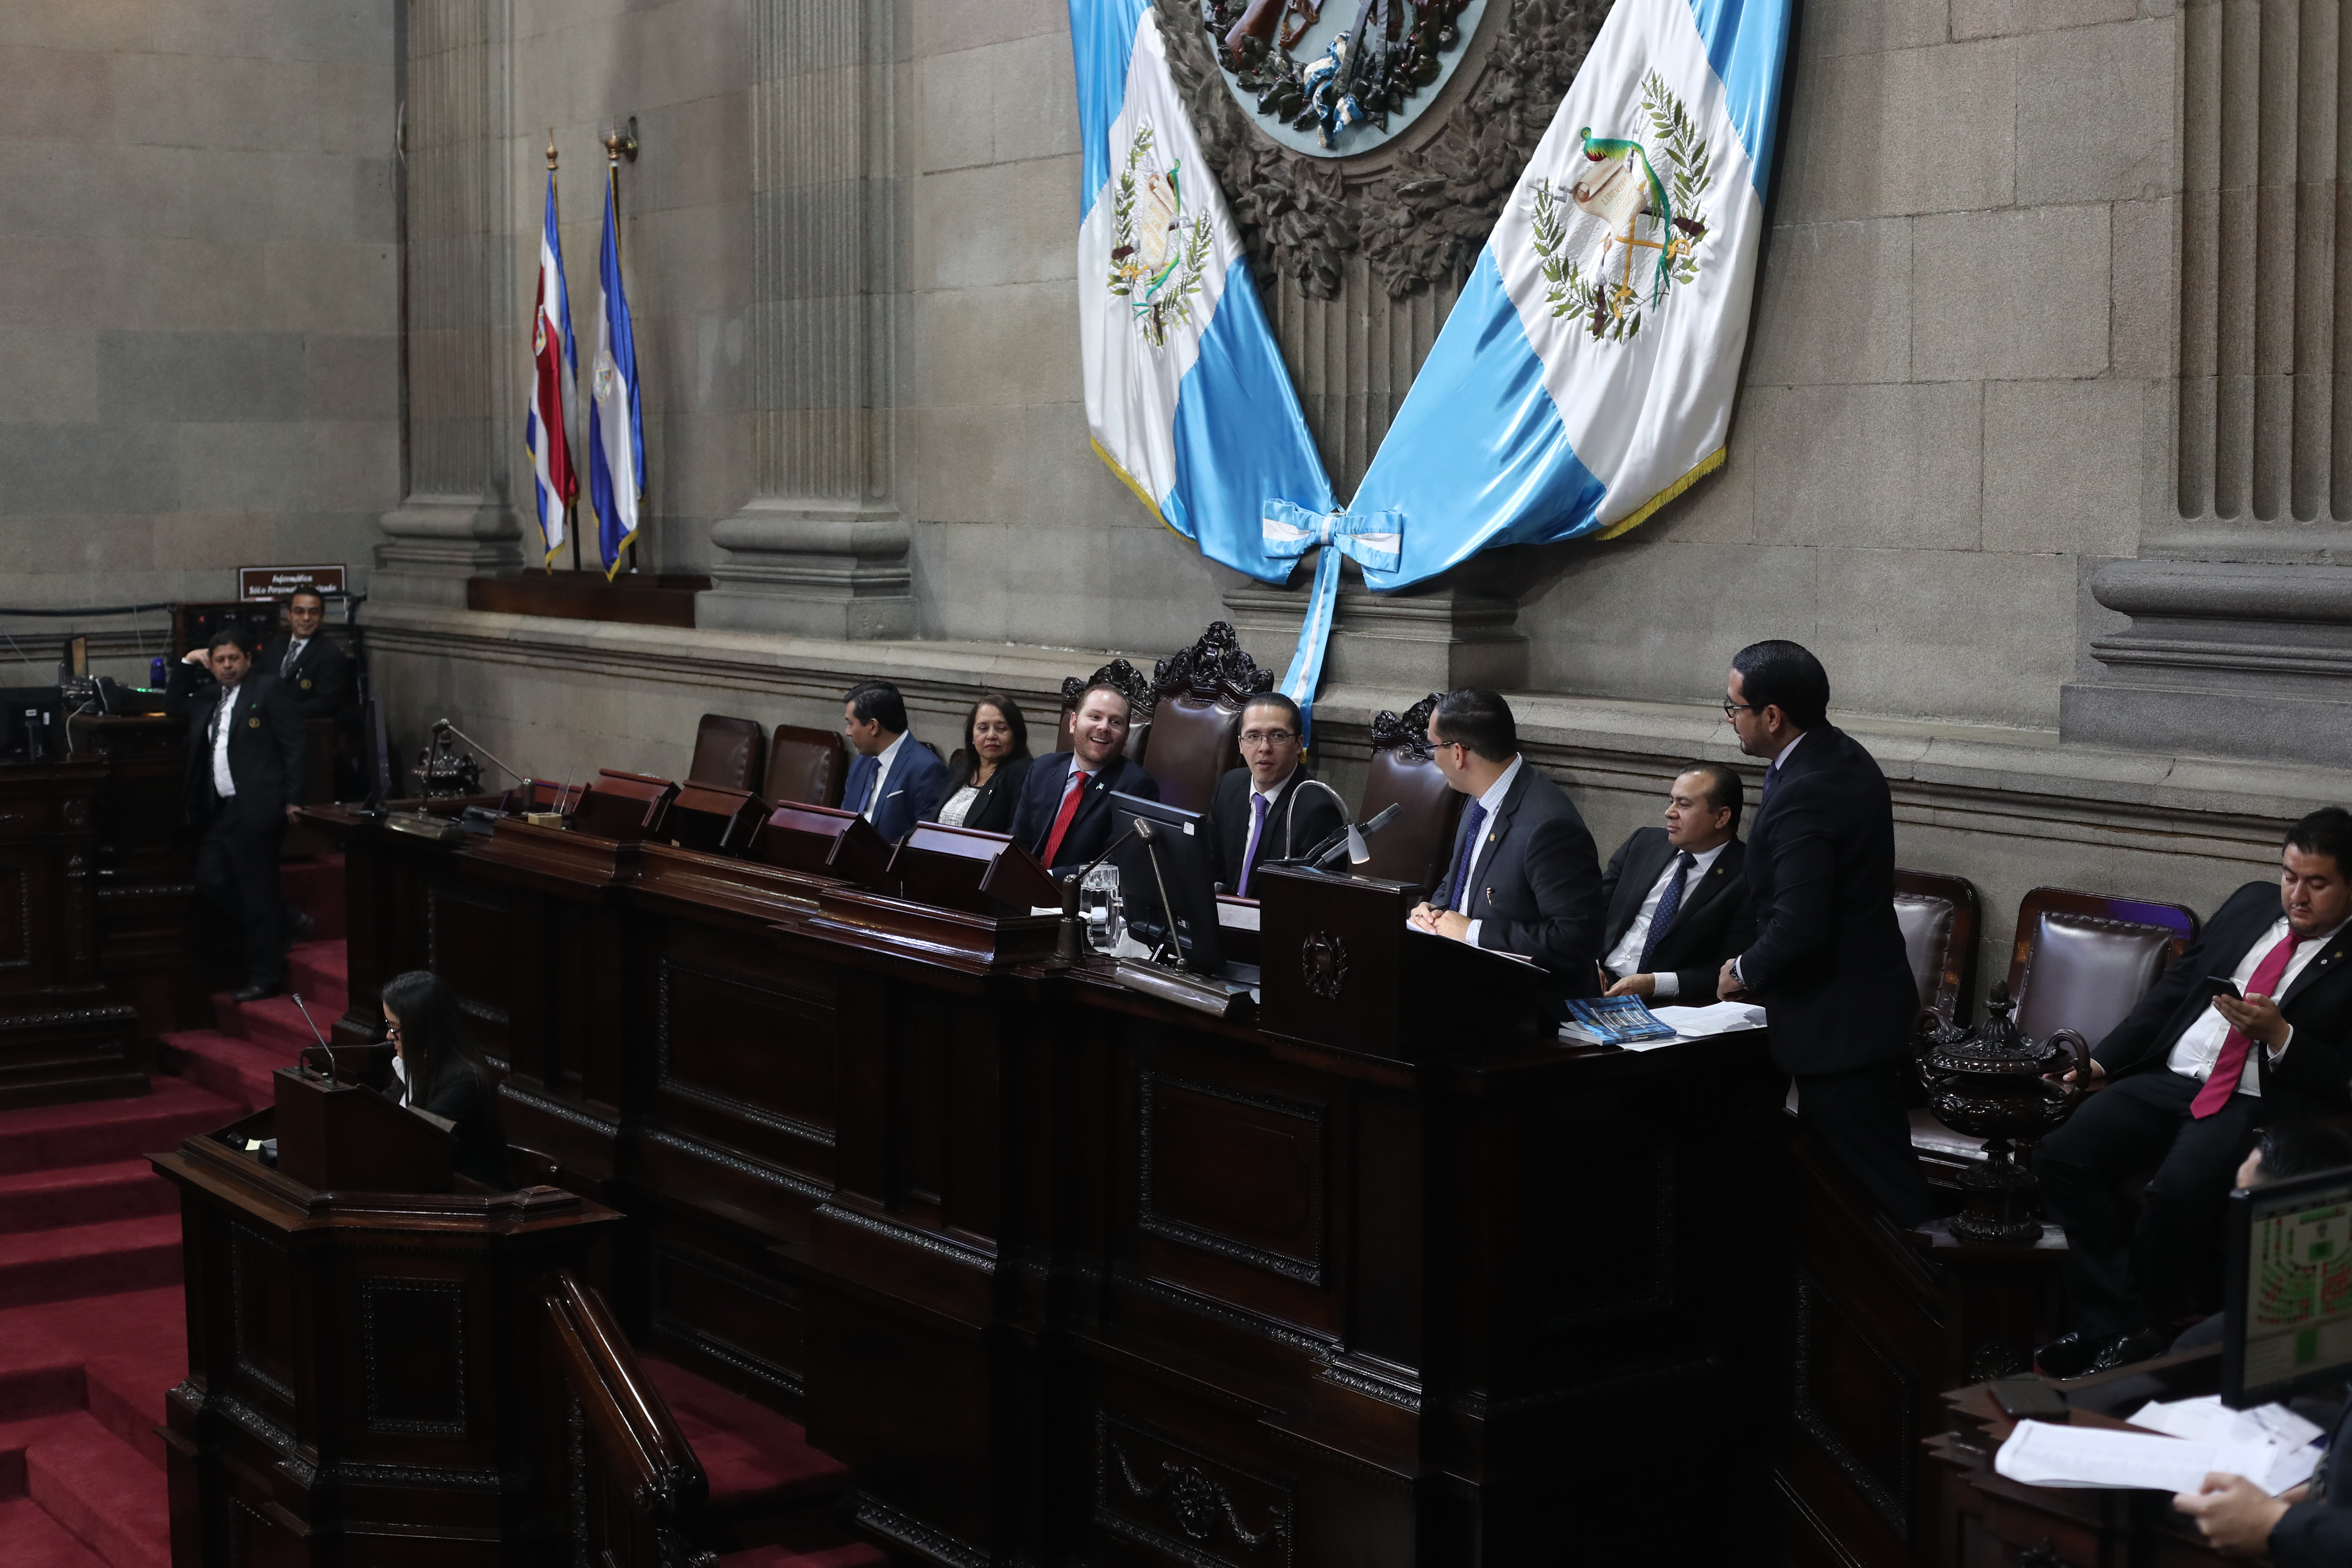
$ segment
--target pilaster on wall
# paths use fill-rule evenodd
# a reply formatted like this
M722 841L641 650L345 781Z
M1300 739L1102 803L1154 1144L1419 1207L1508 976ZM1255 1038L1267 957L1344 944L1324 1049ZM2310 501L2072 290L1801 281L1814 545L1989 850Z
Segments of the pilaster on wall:
M756 498L744 510L714 525L712 541L728 553L697 605L699 626L863 638L910 637L914 623L908 525L895 504L892 405L893 298L898 288L900 190L892 150L894 12L887 0L752 0L750 23L755 77L751 98L753 455Z
M389 542L378 546L372 593L384 598L463 605L467 576L520 570L520 531L509 494L507 407L511 376L499 352L499 333L511 314L503 216L509 209L504 147L510 55L509 0L412 0L406 8L409 94L403 109L407 454L404 503L381 520Z
M2107 610L2132 617L2128 628L2090 637L2088 650L2107 677L2065 686L2061 698L2064 738L2127 747L2337 762L2352 710L2341 679L2352 670L2352 218L2338 139L2352 130L2352 83L2338 68L2344 26L2337 5L2253 5L2229 0L2187 0L2180 9L2181 194L2179 202L2179 363L2174 519L2147 531L2138 560L2110 563L2092 575L2090 593Z

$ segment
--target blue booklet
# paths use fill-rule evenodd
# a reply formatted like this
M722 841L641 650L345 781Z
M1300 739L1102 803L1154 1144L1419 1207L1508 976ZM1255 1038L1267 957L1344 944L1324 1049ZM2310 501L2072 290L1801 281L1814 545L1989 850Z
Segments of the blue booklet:
M1640 997L1629 996L1569 1001L1574 1017L1601 1044L1620 1045L1631 1041L1652 1041L1675 1037L1675 1029L1652 1014Z

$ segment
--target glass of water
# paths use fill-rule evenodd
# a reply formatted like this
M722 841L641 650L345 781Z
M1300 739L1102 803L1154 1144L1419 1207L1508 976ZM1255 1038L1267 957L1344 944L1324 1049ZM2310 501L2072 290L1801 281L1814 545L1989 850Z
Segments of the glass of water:
M1080 883L1079 912L1085 923L1088 945L1097 952L1108 953L1116 950L1124 930L1118 871L1117 866L1106 863L1088 871Z

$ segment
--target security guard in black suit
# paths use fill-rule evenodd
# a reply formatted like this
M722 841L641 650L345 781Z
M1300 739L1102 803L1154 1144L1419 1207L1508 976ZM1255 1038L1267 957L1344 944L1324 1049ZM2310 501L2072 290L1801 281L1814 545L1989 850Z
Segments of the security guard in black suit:
M325 614L324 597L314 589L299 589L289 598L287 609L288 630L271 640L256 664L259 670L274 675L281 682L299 716L305 720L340 718L350 692L350 660L341 648L322 631Z
M1601 880L1607 907L1601 980L1608 996L1635 995L1654 1002L1704 1005L1714 1002L1721 963L1745 949L1754 936L1753 909L1745 872L1746 847L1737 837L1745 795L1738 774L1720 763L1698 763L1679 774L1671 788L1664 826L1636 829L1612 858Z
M278 844L295 816L303 773L303 723L276 677L251 669L246 648L226 630L205 650L192 651L170 672L164 710L189 722L185 802L189 823L200 830L195 879L200 896L242 927L247 954L247 984L234 994L241 1002L276 994L284 982L287 916L278 874ZM212 684L199 685L202 668L210 669Z

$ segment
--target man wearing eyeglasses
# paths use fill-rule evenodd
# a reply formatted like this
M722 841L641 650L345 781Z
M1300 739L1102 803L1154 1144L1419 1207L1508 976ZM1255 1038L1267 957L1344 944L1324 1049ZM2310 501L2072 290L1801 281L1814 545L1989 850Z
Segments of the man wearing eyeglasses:
M1467 796L1446 879L1409 918L1412 927L1475 945L1528 956L1552 974L1555 997L1580 998L1596 995L1607 903L1595 844L1575 806L1559 788L1519 752L1514 715L1499 693L1466 689L1445 693L1432 714L1428 733L1435 762L1451 788Z
M1256 897L1255 876L1262 863L1305 853L1347 826L1340 805L1328 787L1301 787L1315 783L1311 770L1305 767L1301 713L1292 699L1277 691L1254 697L1244 710L1238 743L1243 767L1228 769L1219 780L1209 812L1211 838L1220 855L1223 890L1243 897Z

